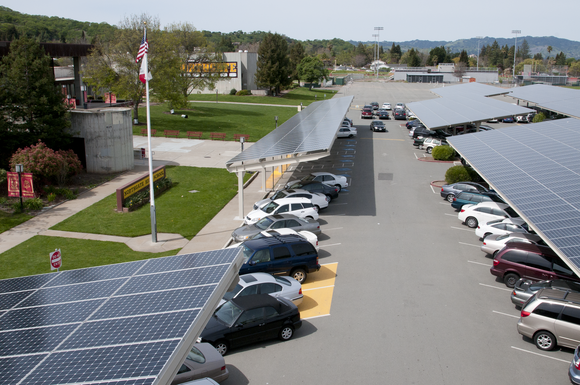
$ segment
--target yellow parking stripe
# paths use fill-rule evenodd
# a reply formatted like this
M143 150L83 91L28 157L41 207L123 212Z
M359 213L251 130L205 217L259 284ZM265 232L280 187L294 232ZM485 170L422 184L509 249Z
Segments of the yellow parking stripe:
M319 271L308 275L308 281L302 286L304 297L303 301L299 307L302 319L317 317L330 314L330 309L332 301L335 281L338 263L323 265Z

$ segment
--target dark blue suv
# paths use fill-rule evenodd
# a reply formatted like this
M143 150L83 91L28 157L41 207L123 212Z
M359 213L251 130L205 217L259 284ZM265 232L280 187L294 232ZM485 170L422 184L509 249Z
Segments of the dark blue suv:
M291 276L301 283L305 281L308 273L314 272L320 269L317 252L310 242L297 235L279 235L270 237L257 239L248 240L243 242L244 262L240 270L239 274L244 274L258 272L264 272L272 274L285 274Z

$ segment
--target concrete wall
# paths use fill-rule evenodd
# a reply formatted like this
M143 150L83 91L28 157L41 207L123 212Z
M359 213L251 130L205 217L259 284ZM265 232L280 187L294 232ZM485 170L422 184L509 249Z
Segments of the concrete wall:
M435 74L443 75L443 81L446 83L456 83L462 80L454 76L453 72L439 72L431 71L430 73L413 71L397 70L399 71L395 71L393 80L398 81L407 81L407 74L422 74L437 75ZM483 83L494 83L499 80L497 71L469 71L469 70L464 73L464 76L475 78L476 82Z
M99 110L71 110L71 131L75 137L84 137L87 168L87 172L92 173L104 174L130 170L134 168L133 142L131 109L118 107Z
M248 90L253 91L258 89L255 83L254 76L257 70L257 64L258 54L254 52L227 52L223 54L223 60L227 62L238 62L238 78L224 78L216 83L215 89L211 90L207 89L194 91L194 92L205 93L216 93L216 89L219 94L229 94L231 89L242 90Z

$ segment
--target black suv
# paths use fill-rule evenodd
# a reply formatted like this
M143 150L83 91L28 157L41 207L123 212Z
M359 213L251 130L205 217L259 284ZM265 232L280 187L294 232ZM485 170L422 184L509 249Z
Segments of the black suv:
M272 274L284 274L289 275L301 283L305 281L308 273L314 272L320 269L317 252L312 244L298 235L275 235L271 237L243 241L243 245L244 262L240 270L239 275L244 274L258 272L264 272Z

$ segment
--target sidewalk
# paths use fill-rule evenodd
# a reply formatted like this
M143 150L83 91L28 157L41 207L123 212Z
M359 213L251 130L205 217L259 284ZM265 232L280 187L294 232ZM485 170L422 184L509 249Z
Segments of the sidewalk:
M178 234L158 233L158 242L153 244L151 234L133 238L96 234L79 233L49 230L49 228L115 192L117 188L148 172L148 160L136 160L134 169L79 196L76 200L68 201L44 212L24 223L0 234L0 254L37 235L53 236L119 242L125 243L135 251L160 252L181 248L180 254L220 249L229 242L231 232L242 224L242 220L238 218L239 211L237 194L190 242ZM154 167L161 165L174 165L219 168L225 168L225 163L241 151L240 143L228 141L214 141L153 137L152 141L153 163ZM244 215L250 211L254 202L263 198L266 193L262 189L260 178L256 178L244 189ZM147 147L147 137L133 136L134 148ZM253 143L245 143L245 149Z

